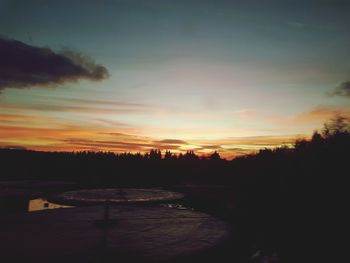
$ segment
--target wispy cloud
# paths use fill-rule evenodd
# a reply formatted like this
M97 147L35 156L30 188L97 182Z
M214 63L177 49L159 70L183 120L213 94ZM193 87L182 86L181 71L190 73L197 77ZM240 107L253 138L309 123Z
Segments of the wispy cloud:
M5 102L0 105L0 109L13 110L39 111L46 112L70 112L75 113L98 114L106 115L125 114L144 114L153 111L152 106L148 105L136 104L132 103L106 102L100 101L96 104L92 104L93 100L90 104L83 100L83 104L79 99L77 102L52 99L52 100L41 101L37 101L36 103L29 102L25 103L9 103Z
M319 128L328 120L337 115L344 115L349 116L350 112L350 106L321 105L319 105L306 110L302 112L290 114L282 114L278 112L267 112L250 109L251 110L246 110L236 111L235 114L244 120L248 120L252 122L261 122L273 124L275 128L282 127L280 128L293 126L294 128L303 129L306 127L308 129L312 128L311 130ZM343 90L347 89L346 85L344 85Z
M127 141L121 141L99 140L82 139L76 138L70 138L72 139L67 139L63 141L69 145L77 146L92 147L102 150L114 150L126 152L131 151L144 151L153 147L152 146L146 142L142 143L138 143Z
M87 99L73 98L52 98L51 96L52 99L64 101L71 102L75 104L85 104L92 105L90 104L97 105L104 105L122 107L133 107L137 108L137 107L141 108L152 107L151 105L142 103L125 102L119 101L98 100Z
M350 107L332 106L319 106L307 111L306 111L296 116L291 119L293 122L301 124L306 123L323 123L328 120L337 115L343 115L350 116Z
M6 114L0 113L0 123L5 124L17 124L21 123L22 124L26 124L31 122L35 119L34 117L20 114Z
M298 29L309 30L327 31L336 31L337 29L337 28L327 25L318 25L305 23L292 21L291 22L287 22L287 25L290 27Z
M151 149L168 150L181 150L182 144L166 143L164 142L168 140L163 140L163 142L159 141L152 141L147 138L142 140L140 136L135 139L135 136L123 134L119 138L114 140L102 139L96 140L86 139L72 138L64 140L64 142L75 147L79 147L83 146L85 149L90 147L101 150L110 150L120 152L146 152Z
M91 120L98 122L100 124L102 124L116 128L114 127L127 127L131 126L127 124L126 123L117 121L109 120L105 118L94 118Z

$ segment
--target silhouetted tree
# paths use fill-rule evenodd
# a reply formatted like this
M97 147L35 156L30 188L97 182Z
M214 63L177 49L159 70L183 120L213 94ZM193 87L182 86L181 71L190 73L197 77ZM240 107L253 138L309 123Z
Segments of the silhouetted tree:
M194 161L194 160L198 160L200 158L193 152L195 151L187 151L183 157L185 160Z
M172 153L168 150L166 150L164 157L164 159L169 160L171 160L173 156L172 157Z
M161 151L159 150L151 149L150 153L149 154L149 158L152 160L160 160L161 158Z
M216 151L210 155L209 158L210 160L215 161L221 160L221 158L218 152Z
M333 118L329 121L325 123L322 132L323 137L325 138L339 134L350 133L350 117L346 117L341 115L339 115Z

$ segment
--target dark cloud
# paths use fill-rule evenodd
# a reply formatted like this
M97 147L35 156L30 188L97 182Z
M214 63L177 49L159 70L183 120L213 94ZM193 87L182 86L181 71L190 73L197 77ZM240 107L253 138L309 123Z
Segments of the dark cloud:
M46 47L35 47L16 40L0 38L0 90L7 88L26 88L34 86L49 86L62 84L66 82L74 82L80 79L86 79L94 81L101 81L109 76L108 70L103 66L95 63L92 59L75 52L67 50L57 53Z
M202 145L200 149L204 150L202 149L217 150L222 149L222 146L220 145Z
M67 139L63 140L64 142L69 144L71 145L87 147L93 147L97 149L103 150L112 149L110 150L127 151L144 151L145 149L152 148L152 145L151 145L146 142L140 142L142 143L134 142L115 141L105 140L98 140L80 139L70 138L72 139Z
M189 144L186 141L174 139L166 139L159 141L155 141L156 143L167 144Z
M180 145L168 144L161 144L153 143L150 141L145 140L143 141L122 141L100 140L94 140L73 138L63 140L64 143L80 147L91 148L102 150L110 150L122 152L129 151L139 151L143 152L148 151L151 149L168 150L176 150L180 149Z
M350 81L346 81L342 83L330 94L333 95L342 96L350 98Z

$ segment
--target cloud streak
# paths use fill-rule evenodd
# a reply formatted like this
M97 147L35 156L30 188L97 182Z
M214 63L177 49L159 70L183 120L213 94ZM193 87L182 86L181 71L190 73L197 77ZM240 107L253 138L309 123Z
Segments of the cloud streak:
M176 139L163 139L165 140L155 141L155 143L166 144L175 145L179 145L183 144L184 145L189 144L185 141Z
M147 152L151 149L158 149L162 151L170 150L174 153L184 153L189 150L194 150L197 154L204 155L217 151L224 157L230 159L240 155L255 152L263 148L270 148L282 145L292 145L296 138L295 136L270 136L229 138L220 140L205 140L185 141L177 139L158 139L134 135L129 131L115 132L90 128L83 129L79 127L69 126L52 126L51 128L35 127L24 127L21 119L26 120L28 116L16 115L3 115L2 119L6 120L11 118L18 119L19 123L0 125L0 147L7 147L8 145L25 147L29 149L51 151L76 151L83 150L125 152L139 152L143 153Z
M13 39L0 38L0 91L6 88L27 88L37 86L43 87L59 85L68 82L75 82L81 79L85 79L93 81L101 81L109 76L108 70L103 66L95 63L92 59L75 52L68 50L63 51L59 53L52 50L46 47L35 47Z
M287 22L288 26L299 29L313 30L328 31L333 31L337 30L336 28L326 25L314 25L305 23L295 22Z
M326 121L334 117L334 116L341 115L349 116L350 112L350 108L348 107L323 106L319 106L319 107L314 108L297 116L292 120L296 122L297 123L313 123L311 122L321 123Z

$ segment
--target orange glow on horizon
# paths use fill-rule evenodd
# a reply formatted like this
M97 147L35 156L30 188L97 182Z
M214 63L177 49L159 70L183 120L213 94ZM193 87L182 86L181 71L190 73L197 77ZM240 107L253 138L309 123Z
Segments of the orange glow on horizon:
M79 127L45 128L13 127L11 126L0 126L1 131L0 136L0 147L19 148L23 147L27 149L41 151L63 151L67 152L82 151L102 151L118 153L130 152L131 153L144 153L148 152L152 149L157 149L161 150L163 154L168 150L175 154L185 153L188 151L193 151L200 156L205 156L217 151L223 158L230 159L242 155L256 152L260 149L278 147L284 145L291 146L296 138L295 136L283 137L243 137L218 140L192 140L184 141L180 140L162 139L138 136L126 133L114 133L109 130L79 129Z

